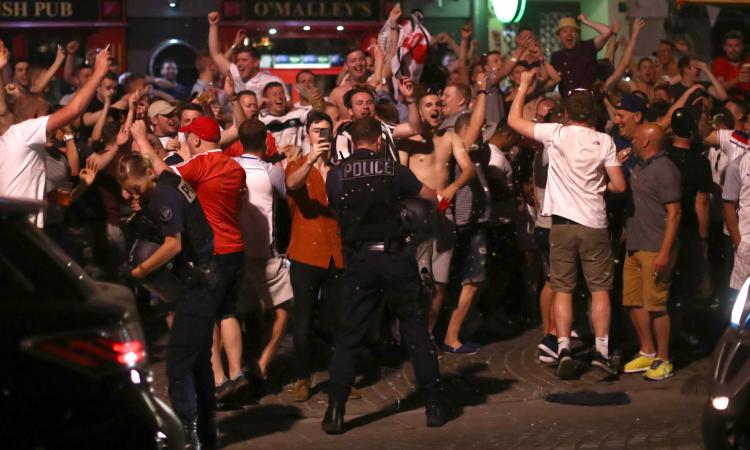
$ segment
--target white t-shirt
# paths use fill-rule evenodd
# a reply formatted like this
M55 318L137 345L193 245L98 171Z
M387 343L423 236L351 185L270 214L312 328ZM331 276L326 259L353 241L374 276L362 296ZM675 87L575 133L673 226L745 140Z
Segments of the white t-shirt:
M0 136L0 197L16 198L36 200L43 200L45 193L46 167L46 155L45 146L47 141L46 128L49 115L12 125L5 133ZM44 217L42 211L31 217L31 222L41 229L44 225Z
M253 155L245 154L233 159L245 170L248 201L241 203L238 216L240 227L245 245L245 253L247 257L270 258L276 253L274 222L275 204L276 199L283 200L286 196L286 190L283 171Z
M542 213L547 216L556 215L591 228L607 228L607 221L605 202L603 197L607 184L607 178L605 167L619 167L614 142L610 136L585 127L577 126L565 126L558 124L534 124L534 139L543 143L547 149L549 160L548 176Z
M512 221L514 212L513 183L513 172L512 165L503 151L495 145L490 143L489 146L491 152L487 170L487 178L491 181L491 185L496 189L491 197L490 212L490 221L494 223L500 223L507 224ZM498 187L502 187L502 192L497 192ZM502 195L501 199L495 198Z
M244 90L248 90L252 91L256 94L259 104L263 96L263 89L268 83L275 82L281 83L284 88L286 97L289 98L289 93L287 90L286 86L280 78L263 72L259 72L253 77L245 81L242 80L237 67L235 63L230 63L230 73L233 79L235 87L235 92L239 93Z
M276 142L278 148L289 146L294 146L301 147L304 140L305 132L305 126L308 110L292 108L285 114L281 116L272 115L267 110L261 111L258 118L264 123L272 134Z
M743 242L750 242L750 156L746 153L731 162L727 168L723 192L723 200L737 202L738 209L739 231Z
M745 152L750 149L750 145L748 142L748 134L740 130L718 130L717 133L719 142L719 146L722 152L732 161Z

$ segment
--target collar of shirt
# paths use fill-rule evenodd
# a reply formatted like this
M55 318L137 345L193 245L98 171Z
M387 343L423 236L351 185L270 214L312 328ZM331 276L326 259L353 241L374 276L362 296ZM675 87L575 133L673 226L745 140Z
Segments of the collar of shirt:
M662 157L666 156L666 154L664 151L660 151L648 159L643 160L639 158L638 159L638 164L642 167L646 167L654 161Z

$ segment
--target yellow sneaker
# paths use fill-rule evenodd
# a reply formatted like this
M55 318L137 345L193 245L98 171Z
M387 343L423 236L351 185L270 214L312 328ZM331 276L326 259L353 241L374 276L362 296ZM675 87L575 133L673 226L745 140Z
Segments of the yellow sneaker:
M665 361L660 359L656 359L650 367L643 376L647 379L656 381L665 379L670 377L674 375L673 364L669 361Z
M638 354L634 359L624 365L624 373L633 373L644 372L648 370L656 359L656 358L643 355L642 353L638 353Z

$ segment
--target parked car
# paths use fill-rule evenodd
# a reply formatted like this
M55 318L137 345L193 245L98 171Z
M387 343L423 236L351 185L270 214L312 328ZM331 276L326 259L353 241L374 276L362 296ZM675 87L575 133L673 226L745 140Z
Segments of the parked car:
M720 340L714 352L711 376L710 397L704 410L702 422L704 446L708 449L750 449L750 300L748 296L750 289L750 278L747 279L739 292L732 309L729 326Z
M28 215L42 207L41 203L0 198L0 359L0 446L9 449L179 449L183 448L183 432L179 421L171 409L151 392L152 375L148 368L143 333L131 293L121 286L96 282L49 239L28 221Z

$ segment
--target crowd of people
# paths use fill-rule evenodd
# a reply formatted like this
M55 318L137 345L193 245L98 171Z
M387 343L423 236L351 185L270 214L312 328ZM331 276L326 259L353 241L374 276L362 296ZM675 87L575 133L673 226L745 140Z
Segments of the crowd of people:
M478 354L477 328L501 335L517 324L542 324L538 358L564 380L581 370L572 356L571 338L592 342L591 364L606 374L638 373L657 381L674 375L669 343L699 341L694 317L712 308L722 314L750 272L750 190L748 149L750 61L743 58L743 35L729 31L712 66L696 58L686 42L660 41L655 57L635 57L644 20L633 20L629 30L594 22L584 16L561 18L557 32L561 48L548 58L533 27L519 26L513 49L503 49L500 33L491 33L492 50L478 56L469 23L461 29L459 43L446 33L431 37L419 24L418 11L405 20L398 5L370 48L349 50L334 89L327 93L313 71L299 70L294 87L300 102L292 103L287 84L260 69L259 49L243 45L244 33L222 53L217 12L209 13L208 51L194 61L199 75L192 88L179 84L177 64L165 60L159 77L123 73L106 48L79 56L79 42L58 46L55 62L46 70L14 58L0 41L0 197L46 200L46 207L30 219L98 279L124 283L161 302L171 331L167 366L172 404L196 445L215 446L215 399L230 397L253 380L266 381L285 332L292 329L294 348L293 400L303 402L310 397L317 336L330 331L336 348L331 368L331 405L324 421L325 432L340 433L344 401L352 395L357 357L369 335L420 343L412 353L419 383L428 395L428 426L442 425L436 357ZM429 228L405 231L396 198L414 196L432 202ZM409 65L394 63L405 33L423 32L426 57ZM381 312L373 294L399 288L400 299ZM56 96L49 86L61 68L65 89ZM612 356L632 347L635 353L622 364ZM595 30L596 38L581 40L581 25ZM145 241L155 245L144 256L135 251ZM401 331L391 333L394 317L401 321Z

